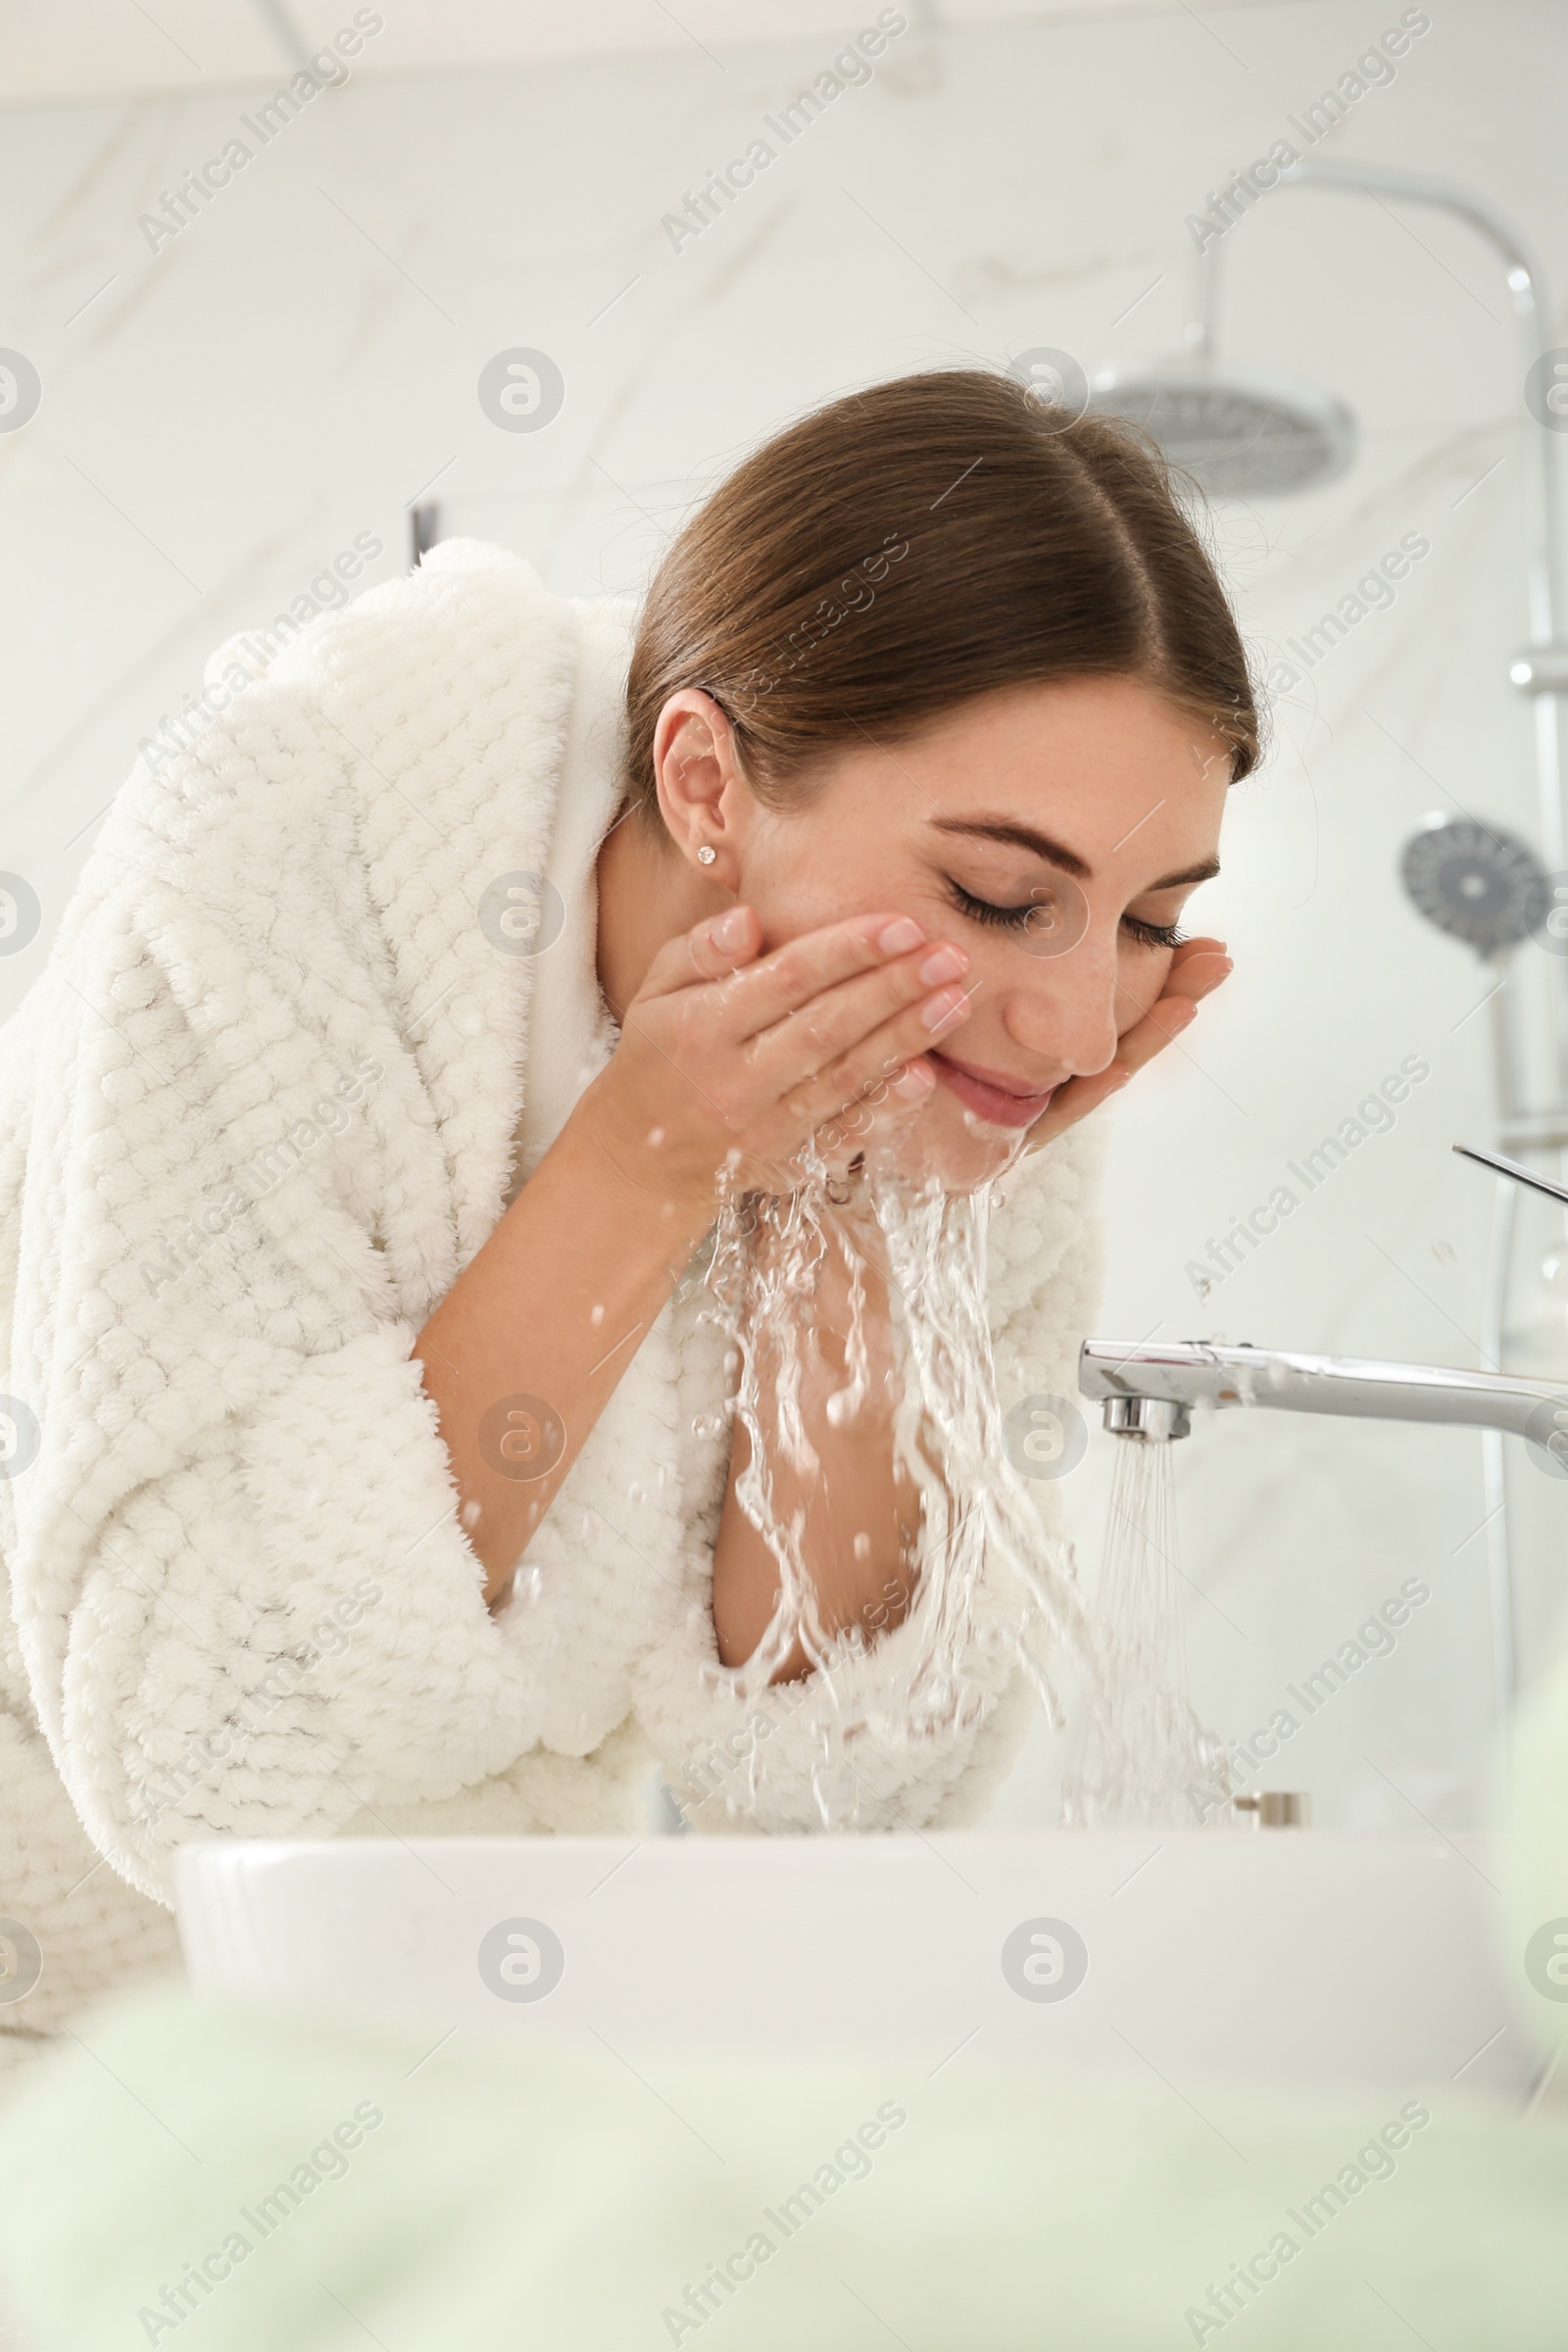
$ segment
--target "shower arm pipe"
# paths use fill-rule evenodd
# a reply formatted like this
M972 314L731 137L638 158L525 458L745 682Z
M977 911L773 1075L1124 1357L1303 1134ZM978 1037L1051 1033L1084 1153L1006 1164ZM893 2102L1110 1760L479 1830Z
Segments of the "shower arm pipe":
M1278 186L1322 186L1378 198L1387 196L1446 210L1465 220L1492 245L1503 261L1527 369L1547 351L1548 294L1544 267L1531 245L1508 217L1462 185L1441 177L1387 168L1307 159L1281 169ZM1541 528L1531 566L1531 643L1553 644L1563 612L1559 436L1543 427L1540 434Z
M1480 1431L1486 1559L1493 1646L1494 1687L1499 1730L1511 1720L1518 1685L1517 1643L1503 1432L1489 1425ZM1519 1187L1499 1174L1496 1181L1482 1307L1482 1350L1484 1359L1500 1366L1506 1342L1508 1293ZM1509 1762L1503 1740L1497 1767L1505 1785Z
M1386 167L1307 159L1285 166L1272 185L1320 188L1431 205L1464 220L1491 244L1505 266L1526 371L1547 351L1549 298L1544 270L1531 244L1505 215L1458 182ZM1554 647L1564 612L1562 550L1562 454L1557 434L1542 426L1538 435L1538 514L1528 561L1529 642L1536 648ZM1563 768L1568 740L1568 693L1548 686L1534 693L1539 807L1544 861L1553 873L1568 868L1568 779ZM1211 365L1217 317L1219 241L1215 238L1200 254L1195 315L1185 333L1198 367ZM1558 1103L1544 1117L1549 1130L1562 1125L1561 1099L1568 1090L1568 965L1565 961L1550 992L1553 1006ZM1559 1156L1559 1165L1568 1173L1568 1158Z
M1307 158L1282 168L1274 187L1320 187L1432 205L1464 220L1491 243L1503 261L1528 368L1546 351L1548 297L1544 268L1533 248L1507 217L1458 182L1382 167L1340 164ZM1539 542L1532 552L1530 594L1531 644L1553 644L1563 609L1559 436L1543 428L1540 438L1542 515ZM1201 362L1211 359L1216 341L1220 244L1216 238L1199 256L1198 295L1184 340Z
M1431 205L1464 220L1492 245L1503 261L1527 370L1546 350L1548 297L1544 270L1530 244L1507 217L1463 185L1440 177L1371 165L1352 165L1305 158L1281 168L1274 187L1316 187ZM1554 646L1564 607L1559 436L1543 427L1539 435L1539 520L1530 554L1528 585L1530 643L1536 647ZM1568 733L1568 695L1549 690L1535 694L1541 817L1545 859L1553 871L1568 867L1568 806L1565 802L1562 752ZM1200 256L1198 300L1185 338L1199 365L1212 359L1218 300L1218 240ZM1560 993L1568 1008L1567 972Z
M1182 1409L1170 1436L1186 1435L1186 1413L1194 1406L1254 1406L1355 1419L1382 1419L1489 1428L1519 1436L1536 1436L1544 1404L1561 1409L1568 1429L1568 1385L1436 1366L1298 1353L1196 1342L1156 1344L1092 1339L1082 1344L1079 1360L1080 1393L1113 1407L1132 1399L1165 1403Z
M1507 216L1461 184L1441 177L1371 165L1360 166L1306 158L1282 169L1277 185L1324 188L1429 205L1461 219L1487 240L1502 261L1518 325L1524 372L1547 351L1549 299L1544 270L1533 247ZM1537 433L1537 514L1528 561L1529 643L1541 649L1556 645L1564 614L1562 548L1562 454L1559 435L1542 426ZM1540 822L1544 862L1553 873L1568 867L1568 778L1563 763L1568 735L1568 695L1550 689L1534 694ZM1568 1067L1568 967L1564 965L1553 989L1557 1111L1562 1102Z

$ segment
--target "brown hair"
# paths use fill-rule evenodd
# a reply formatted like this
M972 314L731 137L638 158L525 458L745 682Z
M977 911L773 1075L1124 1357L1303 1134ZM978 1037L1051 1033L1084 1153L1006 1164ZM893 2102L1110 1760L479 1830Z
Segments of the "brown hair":
M1004 687L1107 674L1142 677L1233 743L1237 779L1259 759L1259 719L1245 651L1217 574L1153 442L1123 421L1088 413L1072 422L1004 373L950 369L908 375L833 402L779 432L729 474L683 529L655 574L639 621L626 686L623 785L646 818L658 821L652 744L662 704L681 687L702 687L732 720L748 781L774 808L799 801L791 786L814 761L851 742L893 743L970 697Z

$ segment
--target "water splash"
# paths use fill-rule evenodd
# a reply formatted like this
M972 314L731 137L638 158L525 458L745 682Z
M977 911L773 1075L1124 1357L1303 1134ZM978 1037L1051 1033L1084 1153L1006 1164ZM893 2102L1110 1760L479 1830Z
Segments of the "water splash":
M1096 1702L1086 1715L1073 1767L1064 1786L1063 1820L1078 1825L1192 1826L1213 1814L1194 1806L1192 1789L1229 1793L1224 1742L1200 1724L1189 1701L1177 1551L1171 1444L1131 1437L1117 1438L1104 1554L1095 1609Z
M778 1577L777 1605L755 1652L741 1668L708 1667L707 1687L734 1709L742 1757L725 1798L732 1816L755 1808L762 1695L797 1644L830 1699L812 1788L824 1827L853 1828L861 1808L860 1759L886 1742L907 1753L977 1723L1020 1662L1053 1725L1062 1720L1054 1676L1066 1663L1088 1684L1096 1675L1071 1546L1049 1533L1005 1449L987 1315L986 1239L998 1179L967 1193L947 1192L934 1174L919 1178L867 1156L858 1186L835 1179L813 1146L799 1188L787 1194L724 1193L706 1279L711 1301L703 1311L731 1337L735 1385L725 1417L739 1417L750 1442L750 1461L736 1482L736 1500L772 1554ZM912 1656L895 1688L854 1671L867 1647L860 1626L829 1632L804 1553L805 1505L781 1509L776 1468L788 1464L808 1493L821 1470L801 1400L814 1347L814 1301L832 1251L843 1252L851 1291L845 1380L825 1407L834 1428L852 1425L865 1409L872 1380L864 1263L845 1243L856 1218L885 1280L895 1357L894 1455L920 1499Z

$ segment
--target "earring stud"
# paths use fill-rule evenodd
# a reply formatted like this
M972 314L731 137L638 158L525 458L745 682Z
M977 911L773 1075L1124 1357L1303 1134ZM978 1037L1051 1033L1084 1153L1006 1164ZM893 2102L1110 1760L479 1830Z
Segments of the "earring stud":
M704 865L709 865L716 860L716 851L711 845L704 845L697 850L697 860Z

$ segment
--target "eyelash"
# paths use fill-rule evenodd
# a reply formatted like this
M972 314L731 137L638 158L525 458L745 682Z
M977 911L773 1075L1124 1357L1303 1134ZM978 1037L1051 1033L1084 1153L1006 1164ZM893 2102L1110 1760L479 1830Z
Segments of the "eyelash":
M1029 902L1014 907L1003 907L974 896L949 877L949 886L955 905L959 911L977 922L1004 929L1021 929L1035 902ZM1188 936L1175 925L1155 925L1130 915L1123 915L1123 927L1141 946L1169 950L1185 943Z
M1173 949L1185 943L1188 937L1177 925L1154 925L1125 914L1122 919L1129 933L1143 945L1163 949Z

